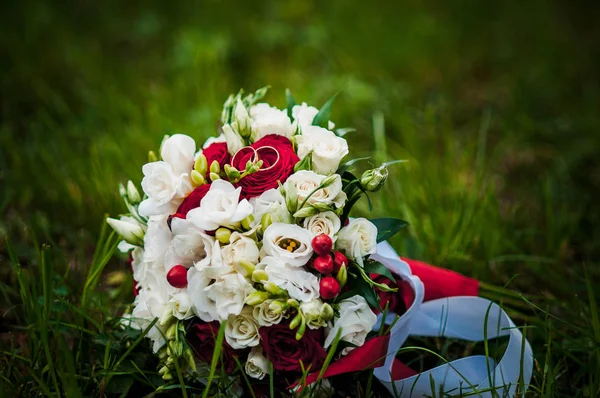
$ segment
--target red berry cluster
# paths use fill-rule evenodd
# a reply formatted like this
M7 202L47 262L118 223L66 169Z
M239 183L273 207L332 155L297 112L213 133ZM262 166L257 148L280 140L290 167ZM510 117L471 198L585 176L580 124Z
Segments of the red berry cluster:
M331 274L339 271L342 266L346 266L348 262L346 257L341 252L337 251L331 253L333 248L333 241L327 234L322 234L312 238L312 247L317 256L313 261L313 266L315 270L324 275L320 281L320 295L322 299L329 300L334 298L340 293L341 287L339 282Z

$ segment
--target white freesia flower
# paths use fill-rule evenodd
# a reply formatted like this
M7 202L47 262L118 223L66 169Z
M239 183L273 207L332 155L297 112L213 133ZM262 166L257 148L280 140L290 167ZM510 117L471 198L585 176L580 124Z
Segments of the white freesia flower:
M147 163L141 168L144 175L141 185L148 198L140 203L138 210L140 215L147 216L170 213L174 212L183 199L192 191L193 187L190 176L194 161L195 143L193 139L185 135L177 134L170 137L163 142L161 149L162 161Z
M294 219L289 213L286 206L285 199L278 189L274 188L266 191L259 196L249 200L254 209L254 214L253 212L254 219L253 223L256 224L260 223L264 215L268 213L270 216L272 222L293 223Z
M273 134L291 138L295 130L285 110L281 110L266 103L258 103L260 104L253 105L250 110L250 116L252 119L251 127L252 131L252 139L254 142L262 138L267 135Z
M183 290L171 295L169 302L172 306L173 316L181 320L188 319L193 317L193 303L190 296L188 292Z
M269 363L268 359L264 356L262 348L260 346L252 348L248 356L245 366L245 370L248 375L253 378L261 380L269 373Z
M310 259L313 253L311 243L313 236L310 232L303 228L294 224L272 223L265 231L263 237L263 250L266 255L271 256L294 267L299 267L305 265Z
M185 173L190 173L193 167L194 159L194 155L196 148L195 141L189 136L181 134L175 134L165 139L161 147L161 156L164 161L172 166L173 171L177 176Z
M340 175L335 175L327 177L308 170L301 170L291 175L286 181L284 186L288 187L290 183L294 185L298 198L298 207L306 200L307 203L313 205L319 204L326 205L333 204L338 208L343 206L347 198L346 194L342 190L342 183ZM319 187L326 177L331 180L328 186L320 189L313 193L312 192Z
M138 286L142 288L149 287L156 285L164 285L171 287L166 280L166 275L165 260L167 251L172 238L172 234L166 224L167 216L151 216L148 221L147 231L144 237L144 250L139 252L133 267L134 279L138 282Z
M315 117L318 113L319 109L313 106L309 106L305 101L301 105L297 105L293 106L292 111L292 115L295 123L303 129L304 127L311 126ZM328 120L328 127L330 130L334 128L335 124Z
M135 218L128 216L121 216L120 219L108 218L106 220L109 225L128 243L134 245L140 246L143 242L145 231L145 226L141 225Z
M259 250L254 240L237 232L232 232L229 244L221 248L221 255L224 263L231 266L234 266L236 260L244 259L254 264L258 263L259 255Z
M230 346L235 349L242 349L258 345L260 338L258 332L259 326L256 320L253 316L253 312L251 307L245 306L239 315L229 315L225 331L225 337Z
M139 293L134 300L134 307L128 321L129 325L134 328L142 330L146 329L155 318L160 318L168 307L168 289L140 289ZM166 342L164 336L166 328L160 326L158 321L146 335L153 343L153 351L156 353Z
M331 345L339 330L341 329L341 340L349 342L358 347L364 344L366 336L370 332L377 321L377 317L370 308L363 296L355 295L340 302L339 317L334 318L333 323L328 332L324 347L327 348Z
M200 203L200 207L190 210L187 214L187 218L191 221L198 227L206 231L214 230L221 226L230 227L240 222L252 213L252 205L245 199L239 201L239 197L241 192L241 188L235 188L230 182L223 180L215 180L211 185L209 190Z
M376 226L365 218L351 219L348 225L340 230L338 234L338 238L336 242L336 249L343 251L349 259L353 259L362 266L363 264L363 257L376 253L377 239L377 230Z
M175 265L179 264L188 268L193 264L197 267L201 267L210 263L212 256L212 251L215 240L212 236L207 235L204 231L195 226L190 220L174 217L171 221L171 229L173 234L173 238L166 256L166 264L168 269Z
M307 326L312 329L317 329L327 326L327 322L323 319L322 315L322 311L324 303L320 299L316 299L306 302L300 302L300 309L304 315L307 321Z
M205 293L205 289L212 283L214 279L208 276L207 267L202 268L204 269L199 270L195 268L191 268L188 272L188 284L187 288L193 303L193 312L202 320L206 322L211 322L219 319L218 316L215 300L209 298Z
M284 312L279 312L277 313L268 307L274 301L271 299L267 299L260 304L253 307L253 315L256 320L260 326L267 327L276 324L280 323L284 316Z
M207 298L215 302L219 320L224 320L228 319L229 315L238 315L244 306L245 298L251 293L255 291L251 284L240 274L236 273L232 273L223 276L204 289Z
M237 132L233 130L231 126L226 124L222 126L222 130L227 144L228 153L232 156L239 150L244 147L244 143L242 138Z
M316 236L323 234L328 235L334 243L337 239L336 235L339 230L341 226L341 222L338 216L334 212L330 211L325 211L304 219L303 227L311 232Z
M268 280L274 283L279 287L287 291L290 297L300 301L308 302L319 296L319 279L312 273L305 271L303 267L292 266L284 262L279 258L266 256L257 267L258 269L263 267L268 276Z
M332 132L324 128L317 126L307 126L302 129L302 135L296 136L296 142L298 146L298 155L301 159L308 155L309 151L313 151L312 156L312 167L315 172L328 175L333 173L338 169L341 159L349 153L347 142L345 139L337 136Z

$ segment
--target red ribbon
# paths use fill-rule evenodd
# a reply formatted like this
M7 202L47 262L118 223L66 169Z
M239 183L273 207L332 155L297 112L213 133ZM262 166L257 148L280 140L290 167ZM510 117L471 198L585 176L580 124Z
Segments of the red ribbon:
M410 267L412 273L420 278L425 288L424 301L428 301L441 298L459 296L479 296L479 282L475 279L465 276L453 271L433 266L419 261L402 258ZM389 339L389 335L375 337L369 340L362 346L352 350L349 354L334 362L330 363L322 378L334 376L345 373L354 372L375 368L383 365L386 356ZM416 375L415 371L396 359L392 368L392 376L394 380L398 380ZM314 372L306 377L306 386L317 380L319 372ZM413 295L404 295L404 299ZM408 301L407 307L412 304ZM402 290L397 293L402 295Z

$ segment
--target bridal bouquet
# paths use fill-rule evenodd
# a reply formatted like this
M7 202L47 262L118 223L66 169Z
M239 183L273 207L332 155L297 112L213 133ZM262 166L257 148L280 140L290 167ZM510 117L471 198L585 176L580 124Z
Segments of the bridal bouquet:
M385 240L407 224L401 220L390 218L372 219L350 218L351 210L360 198L380 189L388 177L387 163L356 176L349 170L358 159L342 162L350 151L344 135L352 129L337 129L330 119L331 99L320 110L305 103L296 104L290 93L286 93L287 109L279 109L261 101L267 90L263 88L249 95L231 95L224 104L219 135L208 139L198 151L194 138L179 133L165 137L160 147L160 159L150 151L150 162L143 165L142 196L131 181L119 189L129 213L107 221L123 238L118 249L130 253L135 299L131 310L126 316L127 325L142 330L160 359L159 375L169 381L181 370L188 378L206 381L207 369L220 369L238 381L245 380L251 385L265 383L265 377L275 379L275 385L290 386L310 373L319 372L331 359L339 359L365 343L377 322L377 315L391 305L386 298L397 289L393 276L384 265L372 258L378 242Z

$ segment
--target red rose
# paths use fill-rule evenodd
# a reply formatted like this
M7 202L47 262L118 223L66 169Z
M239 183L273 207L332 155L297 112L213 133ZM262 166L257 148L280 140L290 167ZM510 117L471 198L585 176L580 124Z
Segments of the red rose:
M192 324L187 333L187 340L190 345L199 359L210 364L212 360L213 353L215 348L216 340L219 330L220 325L217 321L208 323L201 322ZM221 351L221 358L223 367L227 373L232 372L236 365L234 358L237 356L236 352L224 339ZM222 363L218 363L217 366L219 369Z
M388 304L388 311L393 312L398 315L401 315L405 313L407 309L412 303L414 299L414 293L408 283L398 277L396 281L393 281L383 275L371 274L371 278L376 282L386 284L392 288L396 288L399 290L395 292L382 291L376 287L375 290L379 298L380 307L384 310ZM376 314L380 312L378 308L373 308L373 310Z
M185 218L185 217L189 211L200 206L200 202L204 197L210 188L210 184L204 184L194 189L183 201L177 209L176 214L181 218Z
M285 137L277 135L267 135L253 144L249 147L243 148L232 158L232 166L241 172L245 170L248 161L262 160L263 164L260 170L241 179L237 185L242 188L242 197L246 198L250 198L258 196L269 189L278 187L278 182L284 183L293 172L293 168L299 160L293 149L291 142Z
M263 327L258 330L261 338L264 351L267 357L273 364L275 370L282 371L301 371L300 360L306 369L309 365L312 373L320 369L327 354L323 346L324 337L323 333L323 329L307 329L301 340L297 341L295 337L296 331L290 330L288 324L278 324L268 327Z
M206 157L209 169L212 162L216 160L219 164L221 169L223 169L225 164L228 164L230 160L230 156L227 149L227 144L223 142L215 142L210 145L202 150L202 154ZM211 171L207 171L207 179Z

